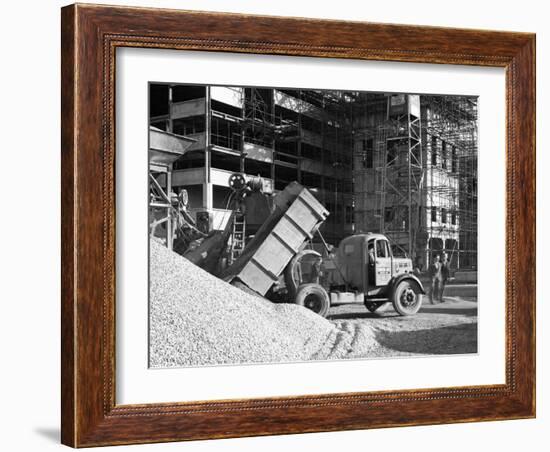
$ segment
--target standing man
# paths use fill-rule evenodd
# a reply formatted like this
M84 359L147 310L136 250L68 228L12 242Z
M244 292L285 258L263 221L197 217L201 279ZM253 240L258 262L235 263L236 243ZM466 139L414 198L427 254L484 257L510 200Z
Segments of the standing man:
M442 277L441 268L440 256L436 255L430 267L431 287L429 295L430 303L434 305L434 293L437 300L438 297L438 292L440 292L441 282Z
M374 244L374 240L371 240L368 244L368 284L370 285L374 285L375 283L375 261Z
M443 294L447 281L450 276L450 263L446 253L442 253L441 272L441 278L439 292L439 301L444 303Z

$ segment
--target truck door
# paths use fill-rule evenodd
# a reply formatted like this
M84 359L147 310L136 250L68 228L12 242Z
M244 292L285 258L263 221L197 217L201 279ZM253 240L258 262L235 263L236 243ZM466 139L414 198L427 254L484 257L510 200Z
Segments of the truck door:
M381 239L377 239L376 243L375 280L375 286L384 286L388 284L391 278L392 271L392 260L387 240Z

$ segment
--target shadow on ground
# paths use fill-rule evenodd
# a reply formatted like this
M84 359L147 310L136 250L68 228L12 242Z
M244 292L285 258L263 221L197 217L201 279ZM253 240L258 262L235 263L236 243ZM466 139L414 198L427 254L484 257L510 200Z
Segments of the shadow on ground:
M394 312L386 313L372 313L368 312L360 313L353 312L345 313L339 313L326 316L328 320L350 320L369 319L386 318L394 316L397 318L398 314Z
M400 352L416 354L432 354L437 355L452 354L477 353L477 322L465 324L441 327L439 328L410 331L379 331L375 333L377 342L382 346L388 349Z
M422 308L415 316L405 317L398 314L392 309L390 310L372 313L368 312L369 311L363 313L351 312L338 313L327 316L327 320L349 320L372 319L386 319L390 318L407 319L413 319L425 314L441 314L453 316L475 317L478 315L477 308L448 308L433 306L422 307Z
M468 317L473 317L478 316L477 307L471 308L455 308L457 309L432 306L423 306L419 312L419 314L437 314L458 315Z
M39 427L34 429L35 433L43 437L52 442L59 443L60 443L61 439L60 438L60 429L55 427Z

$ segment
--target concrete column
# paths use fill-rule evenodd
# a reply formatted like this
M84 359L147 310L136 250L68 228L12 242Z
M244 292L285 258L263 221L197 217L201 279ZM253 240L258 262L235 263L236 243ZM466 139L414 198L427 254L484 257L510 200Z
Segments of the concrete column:
M173 229L174 225L173 223L174 219L172 216L171 208L167 208L167 215L168 219L166 223L166 241L168 249L172 250L173 244ZM172 190L172 165L170 165L166 173L166 195L170 198Z
M275 158L276 152L275 148L276 144L276 140L274 136L271 144L272 156L270 171L270 176L272 180L273 188L273 192L275 189ZM275 105L275 89L271 89L271 117L275 126L277 123Z
M240 134L241 138L240 143L241 148L240 151L240 156L239 169L241 173L245 173L245 153L244 149L245 139L245 122L246 114L245 110L246 104L245 106L246 101L245 96L245 88L242 88L241 95L242 95L241 110L241 115Z
M211 121L212 117L211 112L211 87L206 85L205 92L205 164L204 168L205 172L204 175L203 196L203 207L210 211L213 206L213 197L211 179Z
M169 110L168 114L169 116L167 130L168 132L173 133L173 121L172 114L173 94L173 89L172 85L169 85L168 90L168 110Z
M302 115L301 111L298 111L298 122L299 138L297 142L297 181L302 185L302 173L301 169L302 163L302 132L301 134L302 128ZM302 90L299 90L299 101L302 102Z

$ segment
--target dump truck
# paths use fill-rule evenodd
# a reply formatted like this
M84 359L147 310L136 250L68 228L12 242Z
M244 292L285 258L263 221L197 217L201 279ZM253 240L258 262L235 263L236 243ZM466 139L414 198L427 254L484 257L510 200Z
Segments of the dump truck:
M310 191L294 181L274 198L275 208L234 263L221 275L224 280L262 296L273 297L280 300L282 292L286 301L301 305L323 316L328 314L330 306L349 303L363 303L369 311L374 312L385 303L391 302L398 313L404 316L413 315L420 309L425 292L421 282L414 274L411 259L394 257L388 239L382 234L369 233L353 235L342 240L337 249L331 250L318 230L330 213ZM324 244L326 249L325 256L309 247L316 233Z
M325 317L331 306L353 303L361 303L372 313L385 304L391 302L396 312L403 316L415 315L420 308L425 291L421 282L414 273L411 259L407 257L394 257L388 238L384 234L374 233L362 233L344 238L335 250L327 250L326 257L316 251L306 249L297 254L285 269L286 287L294 303L302 305Z
M311 192L296 182L292 182L273 199L274 208L234 263L227 268L221 276L225 280L231 283L240 282L244 284L259 295L264 296L279 279L288 264L304 247L307 242L311 240L319 227L329 215L328 210L315 198Z

